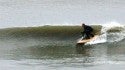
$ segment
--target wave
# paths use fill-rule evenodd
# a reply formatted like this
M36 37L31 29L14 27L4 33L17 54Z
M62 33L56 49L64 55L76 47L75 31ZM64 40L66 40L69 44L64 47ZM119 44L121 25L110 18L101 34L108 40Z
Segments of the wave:
M49 42L47 41L51 42L55 41L57 42L55 43L60 43L56 41L61 41L59 42L66 41L76 42L77 39L81 37L81 33L83 30L81 26L42 26L40 27L24 27L12 28L0 29L0 39L8 39L6 40L11 39L44 39L45 42ZM114 24L112 25L113 24L110 24L106 25L90 25L92 26L94 30L93 34L96 34L100 36L95 40L88 43L89 44L103 43L106 42L117 42L123 40L125 37L125 29L123 25Z
M99 59L103 59L104 58L102 56L103 54L105 60L105 56L108 57L108 55L116 55L116 53L119 54L124 54L125 52L124 53L125 47L124 49L125 41L125 31L124 26L113 26L109 25L105 26L101 25L92 25L92 26L94 29L94 34L98 34L99 36L97 39L88 43L82 47L76 47L76 40L81 37L81 33L80 33L82 30L81 26L50 26L32 27L17 28L13 28L1 29L0 32L0 53L5 55L0 55L0 57L4 57L6 56L7 60L9 58L14 58L12 57L18 56L16 59L25 58L34 58L38 59L54 58L79 58L88 57L87 60L88 58L91 62L95 62L97 58L95 57L102 57L102 58ZM9 51L9 55L5 56L7 55ZM92 56L92 59L91 57L88 56ZM93 44L95 45L90 45ZM94 56L95 58L93 59ZM86 63L86 58L85 61Z
M80 36L83 29L79 26L43 26L39 27L32 27L18 28L11 28L1 29L0 32L0 37L7 37L12 38L27 37L27 38L30 37L34 38L45 37L51 37L62 38L66 39L67 38L72 38ZM94 29L95 27L95 29L94 33L97 34L98 34L101 29L101 26L97 25L96 26L92 26Z

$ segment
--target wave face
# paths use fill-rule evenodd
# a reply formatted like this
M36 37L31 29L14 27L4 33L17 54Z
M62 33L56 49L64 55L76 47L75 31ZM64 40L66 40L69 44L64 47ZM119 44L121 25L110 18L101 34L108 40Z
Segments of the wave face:
M81 33L83 30L80 26L43 26L39 27L33 27L19 28L13 28L1 29L0 32L0 36L2 40L2 38L5 39L12 39L27 38L37 39L44 38L48 38L48 39L50 38L55 39L59 39L66 40L64 39L68 40L73 39L75 40L80 37ZM95 29L94 34L99 34L101 29L101 26L99 25L94 25L96 26L91 26Z

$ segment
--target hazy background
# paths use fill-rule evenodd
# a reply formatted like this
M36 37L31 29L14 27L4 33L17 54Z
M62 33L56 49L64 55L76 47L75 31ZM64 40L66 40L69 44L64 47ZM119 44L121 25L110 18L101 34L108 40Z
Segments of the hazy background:
M111 22L113 21L118 22L122 24L124 24L125 20L125 0L0 0L0 28L11 27L29 26L33 26L48 25L80 25L81 22L84 22L88 24L95 24L93 23L103 24L107 22Z

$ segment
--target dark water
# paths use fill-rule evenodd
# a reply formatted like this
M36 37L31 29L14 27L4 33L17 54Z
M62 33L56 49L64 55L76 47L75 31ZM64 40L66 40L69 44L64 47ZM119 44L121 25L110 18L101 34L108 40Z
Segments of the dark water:
M4 33L1 34L0 45L0 67L4 69L5 70L42 70L56 70L54 69L61 70L67 69L70 70L109 70L113 69L116 70L120 68L120 70L124 70L125 60L125 45L124 33L121 31L122 27L118 28L108 29L107 33L106 42L103 42L91 44L87 44L83 46L76 46L76 40L82 36L80 36L76 34L73 34L72 36L72 32L74 33L82 29L67 27L67 32L65 31L66 27L59 28L57 28L61 30L54 30L55 29L55 27L50 30L49 30L47 34L43 34L41 33L48 30L44 30L42 28L43 27L37 27L33 29L31 28L21 28L19 29L15 28L2 30L0 31ZM97 26L96 28L100 30L100 33L102 29L99 29L100 27L101 26ZM61 34L60 31L63 31L64 33L65 34ZM41 29L43 30L43 32L37 30L37 29L41 30ZM100 41L103 39L105 39L105 37L102 37ZM69 37L65 37L66 35L66 33L68 33L67 36ZM119 39L116 39L116 37L119 37ZM51 32L51 30L53 30L54 31ZM56 36L54 35L56 32ZM36 33L34 32L37 31ZM114 34L115 32L115 36Z

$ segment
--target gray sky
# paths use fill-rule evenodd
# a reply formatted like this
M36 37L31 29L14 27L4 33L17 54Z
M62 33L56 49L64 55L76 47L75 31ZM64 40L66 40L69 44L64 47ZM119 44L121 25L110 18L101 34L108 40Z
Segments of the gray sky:
M114 21L119 22L124 24L125 20L125 0L0 0L0 28L7 27L12 27L29 26L37 26L50 24L53 25L80 25L81 22L84 22L90 24L95 23L102 24L106 22L110 22Z

